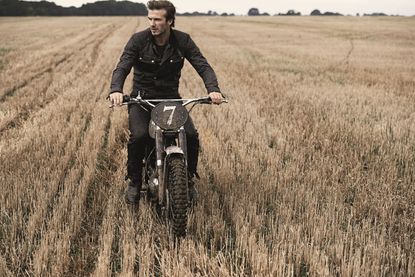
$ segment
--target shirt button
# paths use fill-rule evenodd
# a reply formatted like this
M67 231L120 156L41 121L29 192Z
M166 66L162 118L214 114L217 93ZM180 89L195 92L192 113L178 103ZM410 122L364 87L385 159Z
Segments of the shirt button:
M151 62L154 63L156 61L152 60Z
M173 61L174 60L170 60L171 64Z
M157 77L153 77L154 80L157 80Z

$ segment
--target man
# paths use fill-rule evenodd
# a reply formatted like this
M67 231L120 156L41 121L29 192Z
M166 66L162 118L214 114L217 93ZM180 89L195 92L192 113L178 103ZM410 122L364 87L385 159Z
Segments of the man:
M214 104L220 104L222 99L216 76L213 70L188 34L173 29L175 20L175 7L170 1L158 1L152 0L147 3L148 11L149 28L133 35L125 46L124 51L117 66L113 72L110 93L110 99L114 105L122 105L124 82L132 67L134 67L133 89L131 96L141 95L144 99L169 98L176 98L180 97L178 90L180 77L185 58L191 63L203 80L208 93ZM145 146L149 139L148 128L150 113L137 105L130 105L129 110L129 120L130 138L128 144L127 178L129 182L125 197L128 204L137 204L140 198L142 161L144 156ZM190 117L185 125L188 147L188 167L191 193L195 196L195 190L191 178L196 174L199 146L198 134Z

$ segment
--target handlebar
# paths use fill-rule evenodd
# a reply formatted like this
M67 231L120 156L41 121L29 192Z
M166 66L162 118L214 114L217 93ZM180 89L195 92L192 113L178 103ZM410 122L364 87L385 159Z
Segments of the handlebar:
M195 98L185 99L142 99L141 96L133 97L127 96L129 95L124 95L123 97L123 101L122 105L139 104L143 104L147 105L151 107L155 107L157 105L153 103L170 102L182 102L182 106L186 106L192 103L199 104L212 104L212 99L208 96ZM223 98L222 103L228 103L228 99L224 99ZM113 103L110 107L110 108L114 107Z

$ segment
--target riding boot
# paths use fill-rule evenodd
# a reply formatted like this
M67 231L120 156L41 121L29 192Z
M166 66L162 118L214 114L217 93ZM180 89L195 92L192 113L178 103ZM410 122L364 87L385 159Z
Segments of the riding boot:
M129 180L125 195L125 199L127 204L131 204L131 205L139 203L141 186L142 182L142 162L143 150L141 146L135 141L133 140L128 143L127 154L128 152L127 169L127 173L126 180Z
M125 193L125 199L126 203L130 205L134 205L138 204L140 199L141 181L140 179L130 179L128 185L127 189Z

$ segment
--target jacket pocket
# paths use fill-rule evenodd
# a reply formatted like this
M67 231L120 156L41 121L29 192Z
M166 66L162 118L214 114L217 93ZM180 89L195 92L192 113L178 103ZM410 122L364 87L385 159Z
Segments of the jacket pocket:
M145 55L143 56L139 56L138 59L138 63L139 69L145 71L150 72L156 72L159 66L156 60L153 58L149 56L145 56Z

